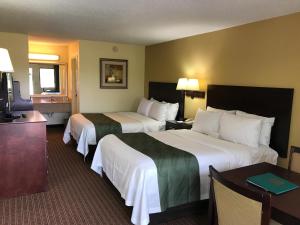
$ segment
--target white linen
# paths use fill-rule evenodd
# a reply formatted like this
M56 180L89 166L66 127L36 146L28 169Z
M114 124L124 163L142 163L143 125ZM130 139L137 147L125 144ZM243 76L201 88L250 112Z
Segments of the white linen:
M161 103L157 101L153 101L153 102L150 109L148 116L156 120L161 121L165 121L167 116L168 103Z
M262 146L263 145L269 146L270 144L271 135L271 131L275 121L275 117L266 117L260 116L253 114L251 114L241 111L238 110L235 115L242 116L249 118L254 118L263 120L262 121L262 127L259 142Z
M148 116L149 114L149 112L153 103L153 102L145 98L142 98L139 104L137 111L137 113L141 114L145 116Z
M202 109L198 109L192 128L192 130L198 132L210 135L217 138L219 137L219 128L220 118L222 114L223 113L216 111L203 111Z
M175 120L179 109L179 103L167 103L163 101L163 103L169 104L168 105L166 120Z
M248 118L240 116L232 115L227 113L223 113L220 120L220 128L219 130L220 138L236 143L247 145L253 147L258 147L259 145L259 141L261 130L261 125L262 123L260 119Z
M151 158L135 150L121 141L115 135L107 135L99 141L94 157L91 168L96 172L102 175L102 169L124 199L127 206L133 206L131 223L144 225L149 223L149 214L161 212L157 178L157 170L155 164ZM218 171L223 171L261 162L265 161L271 163L276 164L278 155L275 151L265 146L262 148L254 148L214 138L210 136L189 130L170 130L162 132L153 132L148 134L162 142L177 148L182 149L195 155L199 163L201 191L201 199L207 199L209 195L209 165L213 165Z
M170 103L163 101L159 103L167 104L166 120L175 120L179 109L179 103ZM156 102L160 102L156 100L157 99L151 98L150 101Z
M68 143L71 139L71 134L77 143L77 151L86 156L89 150L88 145L96 145L96 136L94 124L83 116L82 114L74 114L69 118L68 123L65 130L63 139L64 143ZM165 130L165 122L157 121L151 118L147 117L135 112L114 112L112 113L103 113L103 114L120 123L122 128L122 133L128 133L145 132Z

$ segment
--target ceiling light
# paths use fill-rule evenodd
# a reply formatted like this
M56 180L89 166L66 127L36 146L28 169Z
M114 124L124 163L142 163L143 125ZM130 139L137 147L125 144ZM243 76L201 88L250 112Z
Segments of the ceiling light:
M28 56L30 60L46 60L55 61L59 60L60 56L59 58L59 55L46 54L30 53L29 52Z

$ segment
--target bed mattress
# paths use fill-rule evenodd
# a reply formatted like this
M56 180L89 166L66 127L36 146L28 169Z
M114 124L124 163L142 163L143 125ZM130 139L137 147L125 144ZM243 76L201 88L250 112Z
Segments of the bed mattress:
M152 159L128 146L114 135L107 135L99 141L94 157L91 168L101 175L103 170L124 199L127 206L133 206L131 221L135 224L149 224L149 214L154 213L161 212L157 176L157 169ZM209 195L209 165L213 165L218 171L223 171L262 162L268 162L276 165L278 155L275 151L268 147L262 146L258 148L254 148L226 141L193 131L189 130L170 130L162 132L152 132L147 134L164 143L191 153L197 158L199 166L200 176L200 193L201 199L207 199Z
M88 145L96 145L96 136L94 124L83 116L82 114L74 114L69 118L64 134L63 139L64 143L68 143L71 139L71 135L76 140L77 144L77 151L86 156L89 150ZM161 122L153 119L149 117L147 117L135 112L114 112L112 113L103 113L103 114L120 123L122 128L122 132L126 133L147 132L165 130L165 122Z

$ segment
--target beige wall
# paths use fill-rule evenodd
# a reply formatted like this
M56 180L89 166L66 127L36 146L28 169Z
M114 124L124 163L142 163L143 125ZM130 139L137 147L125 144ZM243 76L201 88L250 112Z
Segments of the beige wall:
M136 111L139 99L144 95L144 73L145 51L145 47L141 46L103 42L85 41L80 41L79 51L80 55L79 72L79 84L80 106L80 112L98 112L121 111L125 111L132 110ZM128 89L100 89L99 60L101 58L128 59ZM118 52L112 50L113 46L117 46Z
M0 48L7 48L9 52L14 69L14 73L13 74L14 79L20 81L21 87L21 93L22 97L27 98L29 98L29 87L28 64L28 39L27 35L21 34L0 32Z
M145 84L145 93L147 93L147 85L148 81L157 81L176 82L179 77L185 76L198 78L203 81L202 86L204 88L209 84L222 84L256 86L280 87L295 88L290 139L290 144L296 145L300 146L300 129L296 126L300 124L300 78L300 13L277 18L245 25L220 31L195 36L156 45L146 47ZM205 100L193 100L188 99L186 103L186 117L194 116L196 110L199 106L205 108ZM286 166L287 160L280 159L278 164Z

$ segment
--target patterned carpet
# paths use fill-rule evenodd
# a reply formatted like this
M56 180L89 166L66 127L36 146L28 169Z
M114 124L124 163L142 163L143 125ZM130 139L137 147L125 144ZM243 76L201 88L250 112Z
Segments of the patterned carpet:
M113 191L111 186L96 174L90 170L88 165L84 163L82 157L76 152L74 143L64 145L62 141L63 127L52 127L47 129L48 135L48 146L49 160L48 164L49 170L49 189L47 192L14 198L0 200L0 224L3 225L123 225L130 224L130 208L125 206L120 196L117 192ZM170 221L163 224L170 225L194 225L198 224L203 225L207 224L207 216L205 212L203 215L186 217Z

